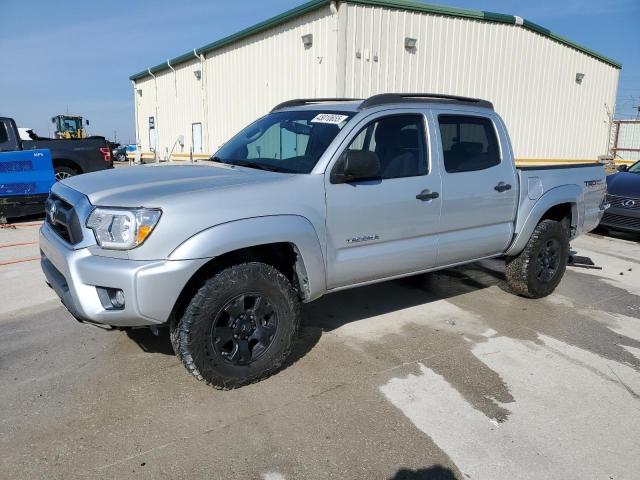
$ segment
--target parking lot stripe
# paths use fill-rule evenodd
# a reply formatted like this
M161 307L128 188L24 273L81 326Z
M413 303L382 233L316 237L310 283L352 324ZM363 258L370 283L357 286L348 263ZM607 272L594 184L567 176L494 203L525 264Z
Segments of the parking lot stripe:
M19 242L21 243L16 243L10 244L0 245L0 248L6 248L23 246L34 245L38 243L36 242Z
M37 227L41 226L43 222L39 221L41 222L24 223L8 224L10 223L4 224L2 224L2 228L12 228L33 227Z
M4 266L7 265L20 263L33 261L38 260L40 260L40 257L30 257L28 258L18 259L14 260L4 261L0 261L0 266Z

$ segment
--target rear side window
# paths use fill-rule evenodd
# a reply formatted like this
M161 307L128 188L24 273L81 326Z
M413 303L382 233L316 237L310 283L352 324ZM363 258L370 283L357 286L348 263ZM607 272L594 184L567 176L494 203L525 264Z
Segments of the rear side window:
M492 121L487 118L458 115L439 115L438 119L443 149L445 170L449 173L456 173L488 169L499 164L500 160L498 141Z

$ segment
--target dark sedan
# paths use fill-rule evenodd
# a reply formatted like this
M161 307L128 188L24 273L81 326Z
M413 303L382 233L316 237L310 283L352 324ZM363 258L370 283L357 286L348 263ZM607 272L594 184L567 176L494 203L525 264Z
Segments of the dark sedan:
M623 166L619 167L619 172L607 177L607 183L608 191L607 200L611 206L605 213L600 225L607 228L624 231L628 231L640 233L640 161L629 167Z

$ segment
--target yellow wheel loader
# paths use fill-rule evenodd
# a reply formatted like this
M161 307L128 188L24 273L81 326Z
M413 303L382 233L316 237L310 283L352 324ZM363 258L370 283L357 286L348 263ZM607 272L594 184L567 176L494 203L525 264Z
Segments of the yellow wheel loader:
M56 127L55 134L56 138L65 139L81 139L87 137L84 125L89 125L89 120L83 121L83 116L71 115L57 115L50 120L54 123Z

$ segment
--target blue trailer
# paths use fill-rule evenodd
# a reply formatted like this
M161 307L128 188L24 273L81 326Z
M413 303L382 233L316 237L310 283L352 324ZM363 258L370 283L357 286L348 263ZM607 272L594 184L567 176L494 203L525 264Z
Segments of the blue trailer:
M0 123L0 223L8 218L38 214L43 212L43 207L51 187L55 182L55 178L51 154L48 149L21 150L12 148L19 144L15 132L11 132Z

